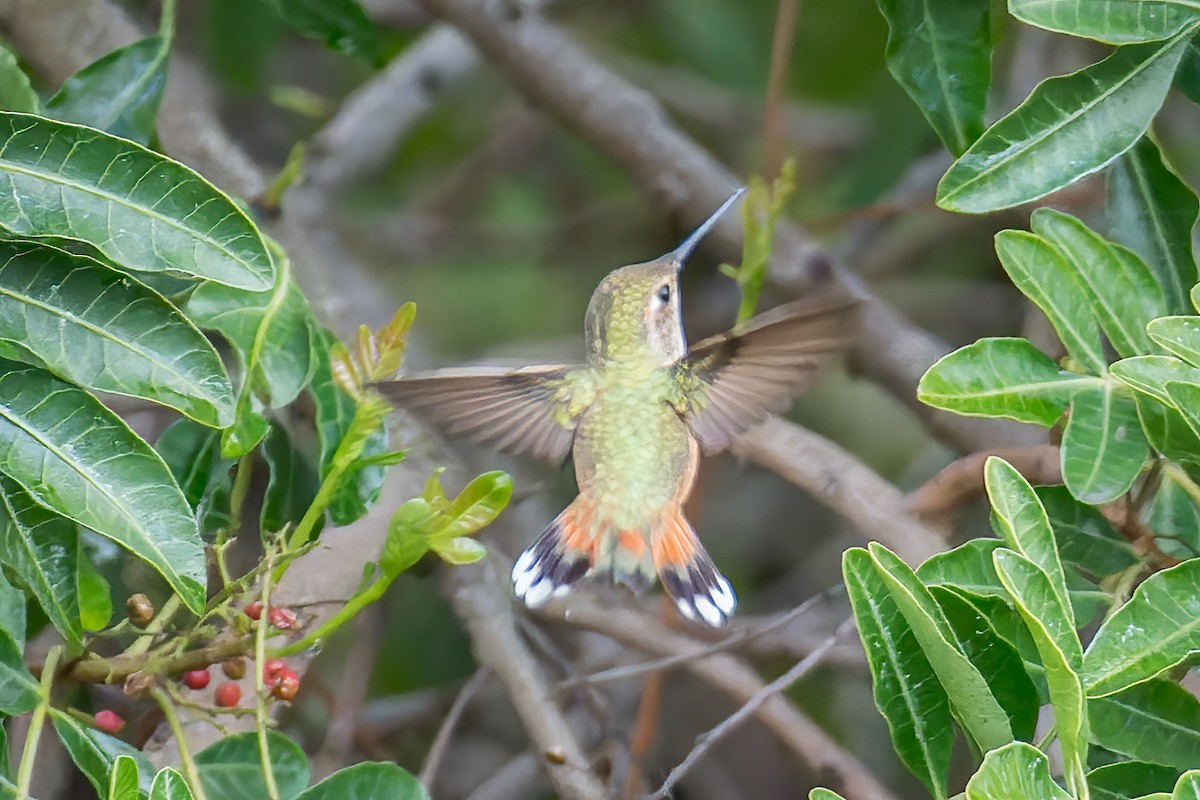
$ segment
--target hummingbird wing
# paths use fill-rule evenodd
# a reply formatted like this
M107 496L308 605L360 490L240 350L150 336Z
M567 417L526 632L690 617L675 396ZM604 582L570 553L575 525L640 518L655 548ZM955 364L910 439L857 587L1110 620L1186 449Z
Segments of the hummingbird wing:
M806 299L784 304L754 317L730 331L698 342L680 364L680 393L673 404L698 439L706 455L723 450L739 434L764 421L769 414L785 410L794 396L804 390L827 357L851 344L857 324L856 300L823 297Z
M550 365L521 368L473 368L437 370L378 384L376 388L387 398L423 421L453 436L462 436L478 444L492 446L503 452L526 455L558 465L564 462L572 446L578 416L587 402L579 378L579 367L568 365Z

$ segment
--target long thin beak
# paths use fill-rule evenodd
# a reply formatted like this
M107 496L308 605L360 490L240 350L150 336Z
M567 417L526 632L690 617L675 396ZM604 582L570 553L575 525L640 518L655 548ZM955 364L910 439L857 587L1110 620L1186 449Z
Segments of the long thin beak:
M700 242L712 229L727 210L746 193L746 189L743 187L738 189L703 223L674 250L667 255L668 258L674 258L681 268L687 258Z

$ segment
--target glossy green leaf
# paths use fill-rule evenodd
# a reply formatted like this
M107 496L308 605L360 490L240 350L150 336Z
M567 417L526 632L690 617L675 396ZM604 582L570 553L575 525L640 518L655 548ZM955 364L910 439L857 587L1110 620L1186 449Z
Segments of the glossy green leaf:
M429 800L429 796L418 780L405 770L393 764L368 762L354 765L339 770L299 795L295 800Z
M1200 104L1200 45L1194 40L1188 45L1176 74L1174 86L1195 103Z
M1152 348L1145 329L1149 321L1165 313L1168 307L1161 288L1152 272L1133 251L1107 241L1073 216L1048 208L1038 208L1031 217L1031 229L1051 243L1064 255L1066 264L1073 269L1076 282L1092 300L1091 305L1104 332L1120 356L1128 357L1150 353Z
M76 524L36 503L20 486L7 477L0 475L0 559L37 600L44 612L72 651L77 652L82 645L82 632L77 581L78 562L80 557L79 532Z
M1200 555L1200 487L1180 468L1170 463L1162 466L1157 490L1149 505L1145 526L1156 534L1156 545L1165 553L1182 560Z
M310 387L315 407L316 422L320 445L320 474L322 479L328 474L336 449L348 431L354 414L355 402L333 379L330 363L330 349L336 340L331 332L323 329L316 337L317 348L314 372ZM378 498L386 472L385 466L369 464L358 468L346 475L336 490L328 508L329 519L336 525L346 525L362 517ZM360 461L374 458L388 452L387 426L378 426L368 438L359 457Z
M1107 367L1098 327L1086 294L1077 288L1072 268L1056 248L1037 235L1023 231L1005 230L995 236L996 252L1005 270L1016 286L1045 313L1070 356L1083 367L1094 374L1102 374Z
M105 800L141 800L142 796L139 787L140 774L137 762L131 757L127 755L118 755L109 774L108 790Z
M1097 378L1066 373L1025 339L995 338L980 340L947 355L931 366L918 384L918 398L927 405L971 416L1002 417L1049 427L1055 423L1066 409L1074 392L1099 382Z
M1089 645L1085 658L1083 677L1089 696L1096 697L1114 693L1156 676L1200 650L1200 561L1186 561L1174 567L1154 574L1139 586L1130 600L1105 621Z
M235 462L222 456L220 447L221 433L185 419L171 424L162 434L154 446L162 456L195 513L201 534L207 536L228 525L230 512L230 494L232 487L231 470Z
M1200 435L1200 384L1187 383L1168 381L1164 387L1172 401L1172 405L1180 411L1185 421L1199 437Z
M956 155L961 154L983 133L985 108L990 81L991 47L989 25L989 4L985 2L959 2L955 0L929 0L920 3L901 0L879 0L879 6L890 28L885 58L890 72L915 102L949 150Z
M875 566L901 612L908 623L950 699L951 711L964 729L984 752L1012 740L1013 736L1006 714L977 668L968 660L945 616L929 591L905 563L881 545L872 542L867 549Z
M208 797L226 800L260 800L268 795L263 775L263 761L258 747L257 734L253 731L225 737L196 754L195 758L204 792ZM267 736L270 763L282 798L292 798L299 794L308 784L311 768L303 750L291 739L275 731L268 731Z
M429 538L450 539L473 534L492 522L507 505L512 493L512 482L510 476L502 471L492 471L480 475L470 482L439 516L439 525Z
M993 629L987 617L955 591L942 587L931 587L931 592L952 628L958 643L972 664L979 670L997 701L1007 714L1014 738L1028 741L1033 739L1040 704L1037 689L1025 670L1022 659L1015 647Z
M950 550L938 553L926 560L918 569L916 575L928 587L940 586L958 589L979 596L1009 597L999 581L992 561L992 554L998 548L1003 547L1003 542L996 539L979 538L970 540Z
M1194 770L1186 773L1180 777L1171 796L1171 800L1200 800L1200 770Z
M1113 501L1125 494L1140 474L1149 454L1149 446L1142 431L1136 404L1130 391L1117 381L1107 380L1103 386L1078 392L1073 399L1068 423L1064 432L1060 450L1063 479L1070 492L1081 501L1095 505Z
M1050 585L1065 607L1067 603L1067 585L1055 535L1046 512L1031 485L1016 469L1002 459L994 456L988 458L984 466L985 488L1001 534L1010 548L1028 559L1046 575ZM1060 646L1070 652L1078 652L1078 641L1072 628L1071 637L1075 639L1074 651L1068 641L1060 642ZM1079 661L1075 660L1071 662L1077 669Z
M819 787L811 790L809 794L809 800L846 800L842 796L828 789Z
M263 505L260 517L260 529L264 532L279 532L287 526L297 524L315 498L318 484L316 472L294 445L285 429L277 423L272 423L270 431L265 440L262 452L269 469L268 485L263 498Z
M475 540L468 537L459 537L448 539L440 538L430 543L430 548L441 558L448 563L454 565L464 565L474 563L485 557L487 553L487 548Z
M88 125L148 146L155 135L156 120L166 83L168 48L162 37L155 35L116 49L67 78L59 89L45 104L45 114L64 121Z
M15 53L7 47L0 45L0 110L30 113L37 113L40 105L37 93L33 90L28 76L21 67Z
M265 290L273 284L273 266L260 233L239 206L189 168L131 142L89 128L30 115L0 112L0 226L20 236L55 236L86 241L118 265L134 271L158 272L210 280L251 290Z
M9 746L6 732L3 724L0 722L0 797L5 797L3 787L7 781L11 787L11 771L9 761Z
M54 728L72 760L102 797L108 785L108 777L117 759L122 756L130 758L138 765L139 789L144 792L149 791L154 769L142 752L121 740L82 724L66 713L52 707L50 713Z
M171 767L165 767L155 775L148 800L193 800L193 795L183 775Z
M166 405L210 426L223 427L232 421L234 398L223 364L208 340L176 308L152 290L95 261L51 247L28 243L0 241L0 340L8 340L16 358L43 367L67 381L94 389L143 398Z
M1143 137L1136 146L1114 164L1108 176L1107 216L1113 237L1140 255L1155 274L1167 300L1167 313L1184 313L1188 312L1187 293L1198 278L1191 233L1200 208L1195 192L1180 178L1149 137ZM1198 52L1194 42L1188 45L1189 52Z
M978 213L1001 209L1038 199L1106 166L1138 141L1163 103L1190 33L1190 28L1164 44L1126 45L1102 61L1070 75L1050 78L1038 85L1024 102L993 125L949 168L936 189L938 206L951 211Z
M0 361L0 470L17 482L39 502L122 545L157 569L191 609L198 613L204 606L206 571L204 552L190 508L162 459L118 418L90 394L61 382L38 369Z
M1200 767L1200 701L1189 691L1176 683L1165 680L1150 680L1114 694L1089 701L1089 718L1093 740L1102 747L1132 758L1185 770Z
M219 331L238 351L244 374L250 374L250 385L264 401L277 408L291 403L310 381L316 367L317 327L310 307L285 261L278 264L279 282L271 291L249 292L216 283L205 283L196 288L187 301L185 311L199 327Z
M26 610L26 597L23 591L15 587L10 583L3 570L0 570L0 632L6 633L13 641L19 650L23 648L28 625Z
M80 614L80 623L84 631L100 631L107 627L113 612L111 589L108 583L92 560L88 549L81 533L80 557L77 563L76 583L78 594Z
M1147 325L1147 334L1158 344L1193 367L1200 367L1200 317L1192 316L1169 316L1152 320Z
M1085 784L1084 772L1087 761L1089 726L1084 693L1078 670L1082 660L1081 649L1070 611L1059 597L1046 573L1033 562L1013 551L1000 549L993 556L999 578L1009 592L1035 643L1043 665L1055 718L1056 729L1062 748L1068 787L1075 793Z
M0 630L0 715L15 716L32 710L39 703L40 689L38 683L26 668L22 649L14 637L6 630Z
M1109 370L1113 375L1137 391L1156 399L1161 403L1169 405L1174 404L1164 387L1168 381L1190 382L1200 384L1200 371L1174 356L1147 355L1123 359L1114 363Z
M377 61L379 57L379 47L374 27L358 0L267 0L269 4L286 24L302 35L322 40L330 47L347 55L363 57L371 61Z
M1034 747L1022 742L1014 742L1004 747L987 753L980 768L967 784L966 793L967 800L1072 800L1071 796L1055 783L1050 776L1046 756Z
M1139 393L1135 398L1141 423L1147 439L1154 450L1179 463L1197 465L1200 461L1200 438L1192 428L1179 410L1172 404L1168 405ZM1159 389L1166 395L1165 385Z
M1010 0L1009 9L1013 16L1031 25L1074 36L1090 38L1112 44L1125 44L1155 41L1170 38L1186 27L1200 21L1200 5L1192 0L1106 0L1100 3L1093 0Z
M384 577L390 579L395 577L416 563L428 550L427 534L433 525L436 512L429 502L422 498L414 498L402 504L393 515L389 522L387 537L378 563Z
M1099 510L1075 499L1064 486L1035 487L1035 491L1045 511L1055 535L1061 561L1079 567L1087 574L1100 578L1115 574L1138 563L1138 555L1130 543Z
M954 737L948 698L912 630L901 613L867 551L853 547L843 555L844 580L873 680L875 703L888 726L894 748L905 765L937 799L947 798L947 779Z
M1178 775L1178 770L1160 765L1133 761L1105 765L1092 770L1087 774L1092 800L1131 800L1149 792L1166 792L1168 797L1176 782Z

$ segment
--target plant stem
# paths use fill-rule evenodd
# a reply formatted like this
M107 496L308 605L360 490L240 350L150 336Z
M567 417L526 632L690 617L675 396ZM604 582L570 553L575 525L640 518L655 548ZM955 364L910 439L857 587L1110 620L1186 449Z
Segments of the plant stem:
M163 39L165 44L164 49L168 48L172 40L175 28L176 6L176 0L163 0L161 12L159 31L159 36Z
M185 776L192 789L194 800L207 800L196 764L188 747L186 738L174 706L167 694L159 687L155 686L151 690L151 694L160 707L176 740Z
M343 625L350 620L362 609L382 596L392 581L392 577L382 576L364 590L354 596L333 615L317 628L299 640L274 651L273 657L286 657L303 651L331 635Z
M55 646L49 651L42 671L40 685L40 702L33 712L26 738L18 770L16 796L16 800L28 800L37 748L48 711L50 706L51 690L62 648Z
M255 645L255 659L253 664L256 708L256 729L264 778L269 798L273 800L279 800L279 792L269 754L269 743L267 737L268 724L264 688L263 666L265 659L266 629L269 628L266 610L270 608L271 575L274 558L273 551L267 552L261 596L264 613L257 626Z
M223 586L228 586L231 582L225 558L225 553L230 543L237 538L240 528L243 506L248 493L253 470L254 459L253 451L242 456L238 463L235 477L230 496L230 517L229 524L219 532L213 547L218 570Z
M156 635L161 632L181 606L181 598L176 594L172 594L164 604L162 609L146 627L142 629L139 636L121 655L127 656L138 656L148 651Z

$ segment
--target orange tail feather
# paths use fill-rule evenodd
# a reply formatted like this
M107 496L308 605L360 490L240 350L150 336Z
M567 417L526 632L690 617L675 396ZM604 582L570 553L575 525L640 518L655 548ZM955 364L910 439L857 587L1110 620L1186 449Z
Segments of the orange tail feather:
M736 607L737 599L729 582L718 570L698 539L679 505L668 508L661 525L651 536L651 549L660 580L684 617L716 627L725 626Z
M511 576L515 595L531 608L540 607L552 597L564 594L568 588L586 575L595 558L598 539L595 523L594 507L580 496L558 515L516 561Z

